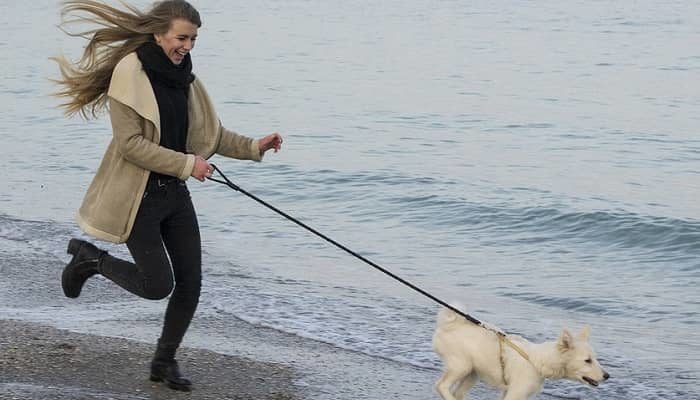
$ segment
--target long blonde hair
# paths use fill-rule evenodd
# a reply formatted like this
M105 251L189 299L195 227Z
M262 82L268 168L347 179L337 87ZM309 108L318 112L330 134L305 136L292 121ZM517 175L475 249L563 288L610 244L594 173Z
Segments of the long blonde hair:
M63 87L55 95L69 100L60 105L69 116L79 113L85 118L94 117L107 106L107 93L114 68L123 57L137 49L146 42L154 40L153 34L167 32L170 28L171 21L178 18L185 19L201 28L201 19L196 9L185 0L169 0L156 2L148 12L143 12L123 1L124 11L94 0L70 0L63 3L60 28L70 36L83 38L89 41L79 61L72 63L63 56L51 57L58 63L62 79L53 80ZM70 32L65 27L70 24L87 22L98 26L81 32Z

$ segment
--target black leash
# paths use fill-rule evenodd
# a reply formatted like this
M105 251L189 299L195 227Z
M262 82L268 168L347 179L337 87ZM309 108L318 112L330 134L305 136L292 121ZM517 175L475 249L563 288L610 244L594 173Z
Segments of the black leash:
M243 189L229 180L218 167L210 163L210 164L223 179L223 180L208 177L209 180L226 185L231 188L251 198L266 207L274 211L289 220L304 228L339 248L356 257L387 275L443 306L451 310L465 318L469 321L488 330L495 332L500 336L505 337L505 333L493 327L486 325L477 319L448 304L440 299L389 271L343 245L278 209Z

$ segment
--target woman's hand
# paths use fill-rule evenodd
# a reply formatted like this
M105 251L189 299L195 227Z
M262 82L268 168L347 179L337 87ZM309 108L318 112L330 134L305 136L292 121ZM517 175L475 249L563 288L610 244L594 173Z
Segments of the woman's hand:
M277 152L281 149L281 145L283 141L282 136L275 132L258 140L258 143L261 157L267 150L274 149L274 152Z
M200 181L204 181L207 177L211 177L213 172L213 168L204 158L200 156L195 156L195 163L192 171L191 176L199 180Z

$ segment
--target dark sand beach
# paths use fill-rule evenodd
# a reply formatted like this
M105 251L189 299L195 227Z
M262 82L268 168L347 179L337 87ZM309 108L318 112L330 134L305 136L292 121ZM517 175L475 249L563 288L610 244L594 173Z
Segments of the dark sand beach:
M162 384L151 382L148 378L148 363L153 350L148 344L122 339L74 333L37 324L10 320L0 320L0 400L49 399L64 400L111 399L119 400L134 399L296 399L304 398L294 385L295 371L285 366L197 349L185 348L180 351L179 357L182 368L194 382L194 390L189 393L173 391Z

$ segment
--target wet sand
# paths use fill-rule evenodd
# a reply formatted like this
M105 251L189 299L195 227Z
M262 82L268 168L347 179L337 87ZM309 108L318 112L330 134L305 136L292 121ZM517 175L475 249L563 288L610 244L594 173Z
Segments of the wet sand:
M10 320L0 320L0 400L47 399L65 400L110 399L270 399L287 400L305 398L294 384L297 374L292 368L278 364L261 362L241 357L220 354L205 350L186 348L180 350L178 357L182 370L193 382L193 391L189 393L173 391L161 383L151 382L148 378L148 366L153 348L147 344L129 340L74 333L37 324Z

